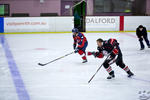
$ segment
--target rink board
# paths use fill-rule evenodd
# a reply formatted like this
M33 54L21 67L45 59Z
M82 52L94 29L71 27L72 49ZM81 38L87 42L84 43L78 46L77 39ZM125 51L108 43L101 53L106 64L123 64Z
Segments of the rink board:
M71 31L74 26L74 22L73 17L23 17L19 18L15 17L11 18L5 17L4 20L4 33L23 32L71 32ZM86 19L86 31L89 32L99 32L110 31L108 32L117 31L135 31L138 26L142 24L143 25L148 29L146 30L150 30L150 17L148 16L87 16Z

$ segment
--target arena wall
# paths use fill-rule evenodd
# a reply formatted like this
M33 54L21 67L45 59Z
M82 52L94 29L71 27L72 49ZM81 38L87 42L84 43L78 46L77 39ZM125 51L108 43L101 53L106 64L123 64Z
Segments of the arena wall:
M2 29L0 30L4 30L4 33L13 32L71 32L72 29L74 25L73 24L73 17L24 17L20 18L16 17L10 18L12 17L5 17L3 22L0 22L3 23L4 21L4 29L0 28ZM109 31L113 32L120 31L135 31L138 26L141 25L143 25L148 29L146 30L150 30L150 16L110 16L87 16L86 19L86 31L88 32Z

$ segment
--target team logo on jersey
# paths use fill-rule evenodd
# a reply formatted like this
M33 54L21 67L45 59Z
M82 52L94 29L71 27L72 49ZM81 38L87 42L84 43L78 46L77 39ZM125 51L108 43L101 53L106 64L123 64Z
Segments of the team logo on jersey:
M142 91L139 91L138 95L139 93L139 100L150 100L150 91L144 91L146 90Z

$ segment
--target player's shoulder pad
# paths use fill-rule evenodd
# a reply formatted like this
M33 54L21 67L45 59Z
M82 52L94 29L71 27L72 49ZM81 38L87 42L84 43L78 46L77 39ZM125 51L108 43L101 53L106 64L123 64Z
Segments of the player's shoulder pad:
M82 35L81 31L80 33L79 31L78 35Z
M108 40L117 40L115 38L111 38Z
M113 38L111 38L107 41L111 44L114 44L112 43L117 42L117 40Z

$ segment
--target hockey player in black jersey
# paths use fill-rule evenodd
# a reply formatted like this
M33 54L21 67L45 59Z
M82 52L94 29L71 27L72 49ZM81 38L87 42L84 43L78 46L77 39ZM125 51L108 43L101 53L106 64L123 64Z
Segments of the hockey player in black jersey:
M149 48L150 48L150 44L148 38L146 27L145 27L141 25L136 29L136 34L139 40L141 48L140 50L144 50L145 46L144 47L143 39L144 39L148 47Z
M120 49L119 44L116 39L110 39L106 41L102 41L104 40L100 38L101 39L97 39L97 43L98 47L97 50L98 48L98 52L88 52L88 55L93 55L94 57L103 58L104 56L109 54L109 58L108 56L107 58L103 64L104 67L109 74L109 77L108 75L107 79L111 79L115 77L114 71L112 69L110 65L114 63L116 63L116 65L123 69L126 73L127 71L128 77L130 77L134 75L130 70L128 67L128 66L125 65L123 61L122 54L121 50Z

